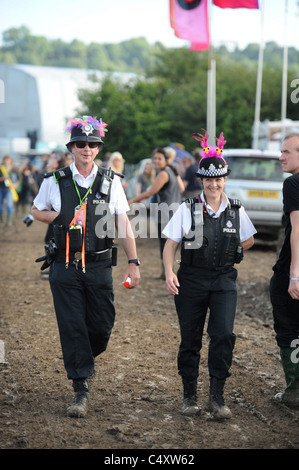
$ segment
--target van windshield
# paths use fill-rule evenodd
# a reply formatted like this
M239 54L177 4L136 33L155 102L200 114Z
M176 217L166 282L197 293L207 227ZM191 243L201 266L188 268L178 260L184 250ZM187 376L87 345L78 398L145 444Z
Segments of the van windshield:
M231 171L229 178L232 179L258 180L262 181L266 180L275 181L283 181L287 175L283 173L280 161L276 158L258 158L253 156L245 157L231 157L227 156L225 158Z

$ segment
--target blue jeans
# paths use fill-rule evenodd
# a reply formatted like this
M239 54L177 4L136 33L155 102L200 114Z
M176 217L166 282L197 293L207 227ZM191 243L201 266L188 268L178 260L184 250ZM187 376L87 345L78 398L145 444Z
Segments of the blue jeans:
M0 214L3 214L4 203L4 199L6 202L6 206L7 214L13 214L14 212L14 205L12 193L9 188L4 187L6 188L1 187L0 190Z

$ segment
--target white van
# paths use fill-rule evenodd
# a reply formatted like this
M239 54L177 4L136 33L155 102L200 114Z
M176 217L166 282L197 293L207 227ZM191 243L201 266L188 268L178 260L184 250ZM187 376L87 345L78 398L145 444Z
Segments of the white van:
M231 172L227 179L225 186L225 192L228 197L240 200L255 227L258 232L255 237L270 241L274 241L278 238L280 229L283 227L283 214L282 187L284 179L289 175L283 172L279 159L281 152L276 152L247 149L232 149L223 151L223 157L227 162Z

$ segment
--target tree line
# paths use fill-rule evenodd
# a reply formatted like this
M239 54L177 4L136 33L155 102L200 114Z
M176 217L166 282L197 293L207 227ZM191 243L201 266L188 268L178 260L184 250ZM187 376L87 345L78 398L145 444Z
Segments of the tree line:
M74 40L69 44L59 40L49 40L43 37L32 36L26 27L8 29L3 35L3 45L0 49L0 62L9 63L23 63L36 65L84 68L106 71L135 72L137 77L128 84L109 76L92 91L88 85L78 93L82 106L78 113L96 115L108 123L108 131L105 138L105 151L119 150L123 154L127 162L133 163L150 156L153 149L159 145L166 145L170 142L178 142L191 152L197 145L190 135L206 127L207 85L207 72L209 65L209 51L204 51L199 53L183 48L166 48L160 42L150 46L144 38L133 39L117 44L85 44L80 41ZM254 117L258 54L259 50L258 44L250 44L242 51L237 48L230 52L224 45L214 49L214 54L216 61L216 115L217 135L223 130L227 143L226 148L238 147L243 148L251 146ZM282 69L282 49L274 41L266 44L264 55L263 80L261 110L261 120L279 120L281 111ZM299 51L290 47L288 57L288 101L287 118L298 120L298 105L290 100L292 80L299 78Z
M151 155L153 149L157 146L177 142L183 145L188 151L192 151L198 144L190 135L206 127L207 109L207 72L209 65L209 56L182 48L177 49L163 49L156 56L154 65L146 70L145 78L137 78L126 84L109 76L98 87L96 91L92 91L87 87L79 91L79 97L82 104L82 110L101 117L110 125L105 138L105 150L112 151L117 149L122 152L128 162L136 162ZM252 144L252 128L254 120L257 73L257 64L250 63L245 64L216 53L216 129L217 137L222 130L227 141L226 148L250 148ZM263 79L260 120L281 120L282 67L272 67L266 64L263 70ZM298 68L294 67L288 70L288 89L287 118L298 120L298 103L291 102L292 89L290 85L295 78L299 77Z

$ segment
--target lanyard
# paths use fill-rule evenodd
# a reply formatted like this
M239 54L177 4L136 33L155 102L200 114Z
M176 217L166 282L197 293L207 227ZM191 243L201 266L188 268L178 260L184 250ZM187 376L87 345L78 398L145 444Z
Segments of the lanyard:
M86 270L85 265L85 235L86 221L87 203L86 199L89 192L90 192L96 177L95 176L90 186L87 190L85 194L82 199L75 180L73 177L73 181L80 201L80 207L70 223L69 228L74 225L79 216L82 215L82 231L83 236L82 243L81 259L82 263L82 270L85 274ZM69 244L70 246L69 237L69 231L67 231L66 236L66 258L65 263L67 269L69 265Z
M80 208L72 220L69 226L70 227L75 224L75 223L77 219L81 213L83 215L82 220L83 220L82 225L83 235L82 246L81 255L82 265L82 269L84 273L86 272L85 265L85 238L86 216L86 211L87 201L83 201L81 206ZM69 231L67 231L66 236L66 256L65 265L67 269L69 265Z
M81 196L74 177L73 176L73 180L77 194L79 198L80 203L80 207L81 207L83 202L86 198L88 194L91 190L96 177L96 175L95 175L93 180L82 199L81 200Z

